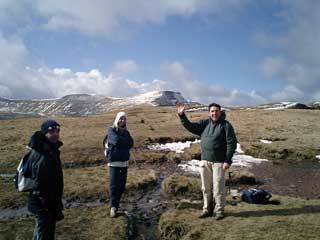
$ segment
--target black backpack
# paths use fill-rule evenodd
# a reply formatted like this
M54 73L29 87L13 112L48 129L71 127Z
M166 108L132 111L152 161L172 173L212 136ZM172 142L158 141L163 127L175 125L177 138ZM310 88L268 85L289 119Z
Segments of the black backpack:
M272 196L271 193L268 192L260 188L250 188L242 193L241 197L242 201L253 204L267 204Z

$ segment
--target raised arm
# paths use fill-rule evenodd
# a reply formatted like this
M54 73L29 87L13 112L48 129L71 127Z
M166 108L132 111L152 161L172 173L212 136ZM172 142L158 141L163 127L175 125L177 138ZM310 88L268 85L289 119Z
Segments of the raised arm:
M187 117L184 111L185 111L185 104L181 103L177 103L176 106L177 112L182 124L186 129L192 133L200 136L208 123L208 120L201 120L198 122L190 122Z

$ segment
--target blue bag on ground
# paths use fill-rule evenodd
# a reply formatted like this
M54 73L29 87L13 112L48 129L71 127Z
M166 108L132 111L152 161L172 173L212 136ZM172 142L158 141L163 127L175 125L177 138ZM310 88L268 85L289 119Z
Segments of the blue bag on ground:
M253 204L267 204L272 196L270 193L260 188L250 188L242 193L241 197L242 201Z

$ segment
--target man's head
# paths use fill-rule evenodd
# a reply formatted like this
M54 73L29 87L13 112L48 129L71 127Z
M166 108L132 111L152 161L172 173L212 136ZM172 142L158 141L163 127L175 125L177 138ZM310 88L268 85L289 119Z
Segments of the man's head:
M49 141L53 143L57 143L59 139L60 135L60 124L59 124L55 121L50 119L45 121L44 121L41 126L41 131Z
M219 104L215 103L211 103L208 108L209 112L209 116L213 121L217 121L220 118L221 114L221 106Z
M127 118L126 117L126 113L124 112L119 112L117 115L113 125L114 125L114 127L123 129L126 128L126 122Z

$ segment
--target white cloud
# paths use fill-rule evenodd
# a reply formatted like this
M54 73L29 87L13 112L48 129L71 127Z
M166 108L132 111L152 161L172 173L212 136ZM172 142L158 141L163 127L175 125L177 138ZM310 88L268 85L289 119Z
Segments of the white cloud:
M263 61L260 65L260 69L265 76L267 78L271 78L278 74L282 73L284 71L285 63L284 59L281 57L267 57L267 58L263 60Z
M320 2L316 1L282 0L283 8L280 17L279 22L282 26L286 26L285 30L278 33L270 32L260 33L256 35L256 39L260 46L271 48L281 54L281 58L271 56L266 58L263 63L259 67L263 74L268 77L278 76L288 84L283 90L273 94L273 99L278 99L302 101L318 100L320 85L320 72L319 68L320 60L320 13Z
M204 103L216 102L225 105L238 105L236 106L245 105L253 105L263 103L267 99L253 91L249 93L244 91L234 90L226 90L223 86L216 84L209 84L211 85L204 84L191 72L180 62L174 62L172 63L167 63L162 66L163 71L165 71L167 75L167 87L174 90L179 91L183 94L183 96L190 100L199 102Z
M288 85L282 90L278 92L276 92L271 95L271 99L272 99L275 101L281 102L286 101L291 101L295 102L296 101L300 101L304 100L304 93L294 86L290 85Z
M9 88L6 86L0 85L0 97L7 97L11 96L11 92Z
M23 29L27 24L31 24L30 19L36 19L37 24L47 29L55 31L68 30L75 30L85 34L96 36L103 36L108 38L125 37L132 34L140 26L147 24L161 24L165 22L168 17L173 16L187 17L197 15L218 14L228 9L236 9L244 7L250 0L204 0L200 1L192 0L187 0L183 1L177 0L164 0L160 1L150 0L124 0L120 1L106 0L79 0L75 2L72 0L35 0L15 1L3 0L0 3L0 20L3 20L1 25L5 25L14 22Z
M138 70L138 66L134 60L126 60L122 61L117 61L114 63L113 70L114 72L119 74L121 75L125 75L136 72Z

